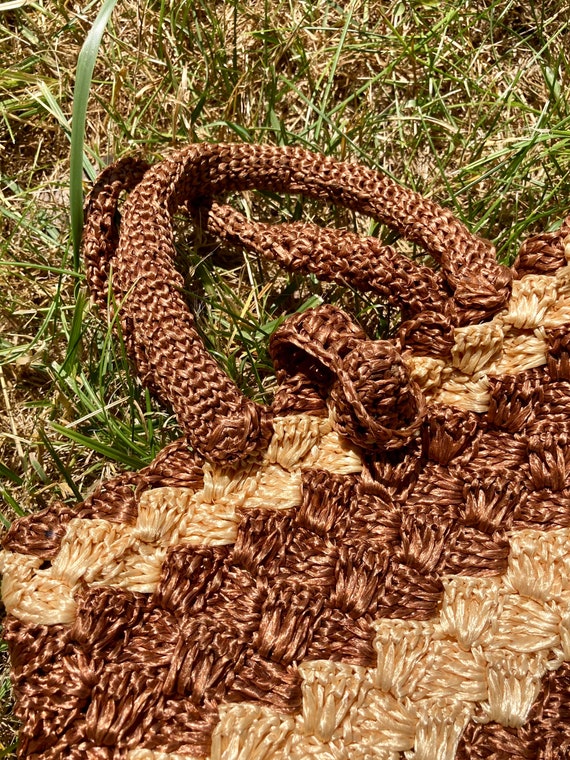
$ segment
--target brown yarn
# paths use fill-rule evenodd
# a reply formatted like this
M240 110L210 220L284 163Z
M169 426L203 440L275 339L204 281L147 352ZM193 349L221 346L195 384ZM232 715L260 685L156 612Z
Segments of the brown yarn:
M563 223L558 231L550 233L543 233L531 237L524 241L520 249L513 268L519 278L529 273L539 273L550 274L566 264L565 242L570 236L570 216Z
M570 631L567 599L570 582L570 358L567 317L566 225L555 236L538 236L522 246L509 302L511 272L495 263L492 246L472 236L451 214L371 170L318 157L296 148L191 145L150 170L143 161L128 159L104 171L88 203L84 244L89 281L99 307L115 309L141 376L174 407L185 433L140 472L121 474L96 488L75 511L60 505L16 522L5 537L0 557L17 715L22 723L18 755L36 760L211 758L391 757L413 750L418 758L561 758L568 756ZM295 315L276 331L269 346L280 385L271 410L247 402L205 351L181 294L181 276L173 270L172 213L184 208L215 234L271 256L288 268L375 292L411 314L394 341L373 341L340 309L326 305ZM212 198L220 193L254 188L304 194L373 215L422 245L441 263L439 273L419 266L372 239L304 224L254 224ZM116 213L122 191L130 191L119 226Z
M454 344L453 335L453 327L449 319L441 313L425 310L414 318L409 319L400 327L398 335L402 349L412 350L415 355L445 357L449 355Z
M145 165L128 160L109 169L95 189L88 206L85 242L88 280L100 303L106 296L105 266L113 266L115 302L121 305L122 329L144 381L171 403L194 448L215 460L232 461L265 444L271 431L269 411L246 401L224 377L202 345L181 294L182 280L173 267L173 235L170 216L181 205L195 203L221 192L254 188L294 192L335 202L381 219L424 247L440 261L449 285L456 291L456 309L463 312L462 321L476 320L502 306L509 295L510 272L496 263L492 247L472 235L445 210L400 187L384 176L360 166L335 162L301 150L242 145L191 145L145 173L126 203L120 238L114 258L109 254L117 239L112 217L120 190L138 181ZM317 232L316 228L285 227L283 233L250 223L229 210L213 205L208 215L208 225L258 251L276 252L285 266L315 271L325 279L338 279L373 288L381 266L382 294L396 292L417 311L428 290L439 294L427 299L430 308L444 308L443 294L429 270L415 266L372 242L336 233ZM354 246L349 262L346 252L349 245ZM128 179L120 181L123 171Z
M570 337L567 331L563 326L551 329L547 334L549 341L549 349L547 357L548 367L550 373L553 378L563 380L570 380Z
M188 449L186 441L182 438L166 446L157 456L149 466L135 473L128 472L106 481L95 489L75 511L58 503L40 512L23 517L14 523L4 537L2 543L5 549L25 554L35 554L49 560L57 554L69 520L74 517L86 519L104 519L110 522L133 524L136 520L138 508L136 495L145 489L172 486L198 488L203 482L203 460Z
M367 341L362 330L351 323L347 316L337 308L326 305L293 317L271 338L271 352L277 371L290 376L303 378L305 386L311 383L316 391L323 395L330 389L330 402L334 406L337 429L357 445L370 446L400 447L409 441L420 425L425 405L421 394L392 344L386 341ZM293 386L288 400L282 388L278 404L290 409L294 406L297 387Z
M67 522L75 515L73 510L56 501L52 506L14 522L3 538L3 546L12 551L40 556L48 560L57 554L62 539L66 531Z
M516 729L502 726L494 722L484 725L470 724L462 738L458 748L457 760L497 760L508 757L514 760L563 760L570 755L570 736L567 728L570 717L570 665L564 662L558 670L550 673L545 677L539 694L531 709L528 721L523 727Z
M106 168L99 176L91 191L85 215L85 227L82 242L86 273L93 299L103 309L107 308L110 294L109 287L109 273L119 238L119 230L116 217L119 198L122 193L131 191L141 180L150 167L146 161L130 156Z
M420 390L410 378L408 370L398 353L388 341L366 341L351 351L342 363L331 391L331 399L334 405L337 427L342 434L358 445L369 447L397 448L409 442L417 431L425 413L425 403Z

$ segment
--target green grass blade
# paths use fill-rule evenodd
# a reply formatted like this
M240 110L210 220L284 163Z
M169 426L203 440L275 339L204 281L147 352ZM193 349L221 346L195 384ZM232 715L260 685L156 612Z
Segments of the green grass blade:
M10 507L17 516L21 517L25 515L25 513L19 505L15 498L10 493L7 488L0 487L0 495ZM0 512L0 521L5 527L9 527L11 523L10 522L3 513Z
M39 429L39 435L42 442L47 449L58 470L63 477L78 501L82 501L82 496L67 468L59 456L56 449L51 442L43 429Z
M141 465L140 460L114 448L102 443L96 439L59 424L55 422L51 422L51 426L54 431L66 437L70 440L78 444L96 452L107 458L120 463L134 470L140 469Z
M84 145L87 108L94 67L102 37L117 0L107 0L103 4L99 13L83 45L78 58L73 103L70 167L70 207L71 229L75 269L79 269L80 244L83 221L83 173L84 167L93 180L96 173L90 163L85 156Z
M16 473L12 469L0 462L0 476L1 478L9 480L17 485L21 485L23 481L21 477Z
M314 135L315 143L319 142L324 116L327 111L331 90L337 70L341 54L344 48L347 34L351 23L354 10L354 3L351 3L348 9L342 32L339 39L331 65L320 106L320 112L315 126Z
M61 372L69 373L72 369L76 367L80 360L80 353L81 341L83 333L83 321L87 298L82 292L78 292L72 320L69 332L67 354L61 368Z

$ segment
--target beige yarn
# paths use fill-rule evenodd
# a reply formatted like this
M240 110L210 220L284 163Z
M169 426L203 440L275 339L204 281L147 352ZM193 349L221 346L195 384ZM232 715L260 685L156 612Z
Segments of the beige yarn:
M298 717L280 715L258 704L241 703L220 705L220 721L212 737L211 760L236 760L240 759L273 760L380 758L392 760L453 760L464 727L470 719L515 727L523 725L539 689L542 675L570 660L570 597L567 591L570 581L570 529L548 532L524 530L512 534L508 572L500 578L447 577L440 617L426 622L379 619L376 623L377 668L371 669L326 660L301 663L303 706ZM176 760L190 756L150 754L135 749L129 755L129 760Z
M488 380L490 376L514 375L546 363L547 345L545 330L565 324L570 318L570 266L557 271L554 276L528 275L513 283L512 296L507 307L487 323L455 328L451 364L432 357L414 356L408 352L404 356L413 378L420 386L429 403L441 403L482 414L488 410L490 398Z
M0 571L3 575L2 594L7 611L27 623L52 625L72 622L75 612L74 593L81 586L113 586L150 594L158 585L167 547L181 544L204 545L232 544L235 540L239 517L236 510L268 506L278 510L299 506L301 498L301 476L303 468L317 468L340 474L359 473L363 467L359 452L332 430L330 419L303 415L293 415L277 419L272 440L263 455L252 456L238 468L225 468L205 464L204 469L204 486L198 491L168 487L145 491L140 496L137 523L133 526L100 520L71 519L59 552L49 568L41 569L41 558L6 551L0 551Z
M123 330L142 377L171 404L188 439L173 444L141 473L130 473L95 492L75 514L62 506L12 529L1 554L2 590L22 720L22 752L72 752L118 753L132 760L191 760L191 750L215 760L463 760L500 735L516 747L539 741L524 733L557 727L556 700L570 689L570 547L567 426L570 415L568 336L564 328L570 319L570 266L512 280L548 248L541 272L560 265L560 234L531 239L512 271L498 265L492 247L472 235L447 212L371 172L294 150L237 146L191 146L152 170L134 159L106 170L90 201L85 248L90 284L102 304L107 295L111 267ZM210 229L290 266L374 292L397 306L408 303L410 318L401 328L402 353L393 341L372 341L335 306L294 315L272 338L271 350L280 386L271 410L244 398L206 353L180 294L181 280L172 267L172 214L181 207L206 215ZM434 274L369 238L351 258L352 235L293 223L276 229L248 222L214 200L220 190L256 188L300 189L311 197L328 198L378 216L425 247L442 266ZM137 186L123 208L121 233L114 229L119 193ZM548 363L547 371L509 380L495 381ZM383 261L389 269L389 286L374 271ZM569 262L570 240L562 241Z

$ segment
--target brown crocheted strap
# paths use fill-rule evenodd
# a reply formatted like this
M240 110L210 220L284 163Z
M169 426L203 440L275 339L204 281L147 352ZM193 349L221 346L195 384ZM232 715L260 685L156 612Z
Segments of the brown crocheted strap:
M311 272L323 280L351 286L359 290L374 292L392 304L412 314L428 310L452 317L456 324L467 324L477 322L500 309L509 297L511 276L509 270L493 261L493 284L488 276L485 263L477 272L477 266L462 267L458 261L438 256L438 250L424 247L442 263L441 273L417 264L391 247L382 245L377 238L360 236L343 230L322 228L316 225L299 223L265 224L248 220L233 208L208 200L201 209L200 224L220 238L258 253L279 262L286 270Z
M420 245L441 264L446 280L454 291L455 299L461 308L478 310L480 315L497 310L508 300L511 272L497 263L494 248L490 243L475 236L446 209L399 185L385 175L357 164L341 162L297 148L282 148L234 144L226 145L202 145L190 145L162 164L171 172L171 202L177 190L184 198L195 202L227 192L257 189L269 191L296 193L337 204L380 220L399 232L407 239ZM258 228L256 224L234 216L239 222L234 234L248 246L248 241L257 239L266 244L273 237L277 242L281 235L281 224L272 229L264 225ZM338 255L331 263L336 268L338 264ZM229 219L221 220L223 226Z
M87 278L92 296L101 308L106 309L109 296L109 286L108 279L110 264L118 243L119 231L115 218L120 194L132 190L141 180L150 165L140 158L130 156L106 168L99 176L90 194L86 210L82 244Z
M357 165L336 162L301 150L245 145L191 145L144 173L143 162L122 162L106 170L88 205L84 247L88 266L88 279L101 304L106 294L106 272L112 265L115 302L121 306L121 323L125 338L144 381L172 405L193 447L212 461L233 461L266 444L271 432L271 413L245 399L208 354L196 331L194 321L181 294L183 280L173 266L174 250L172 215L179 207L195 208L221 192L254 189L300 193L348 207L380 219L423 246L439 261L465 319L479 319L501 306L508 296L510 272L496 263L492 247L469 233L449 212L400 187L383 175ZM364 287L362 271L369 276L368 289L386 293L379 282L381 276L398 291L402 301L404 292L410 289L412 310L419 310L422 296L426 296L426 308L437 313L446 305L441 281L427 269L403 262L392 250L345 233L317 231L314 227L288 225L285 229L252 223L214 204L207 221L227 236L263 252L267 249L289 268L316 272L326 280L347 280L358 287ZM114 216L120 191L137 185L127 201L118 242ZM346 246L355 243L355 265L347 261ZM307 245L299 242L299 234L306 235L313 254L308 256Z
M303 386L311 385L327 399L329 408L333 410L336 430L357 445L366 448L380 447L384 449L399 448L408 443L418 431L426 410L423 395L416 383L412 382L401 356L392 343L380 340L368 341L362 330L344 313L334 306L326 304L291 317L271 338L270 353L278 375L292 380L304 378ZM285 402L285 409L291 410L297 406L297 382L291 390L282 383L279 393L279 403Z
M213 233L221 239L242 247L275 261L288 271L314 274L321 280L352 287L363 292L373 292L391 304L410 314L430 310L444 314L452 311L450 298L441 274L426 266L420 266L391 247L382 245L377 238L360 236L348 231L304 223L267 224L250 221L230 206L211 201L199 207L195 216L203 229Z

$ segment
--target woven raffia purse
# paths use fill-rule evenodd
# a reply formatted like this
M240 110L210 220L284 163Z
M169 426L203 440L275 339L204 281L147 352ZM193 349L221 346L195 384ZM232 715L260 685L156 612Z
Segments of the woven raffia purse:
M498 264L492 245L474 236L448 212L371 170L293 149L239 145L192 145L153 167L131 158L107 168L90 194L83 246L93 298L105 309L111 282L123 334L143 381L173 407L186 437L166 447L148 468L107 481L74 510L59 505L16 522L5 537L0 566L18 718L22 721L19 755L40 760L181 760L186 758L363 760L570 757L570 226L526 241L512 270ZM283 267L370 292L403 310L396 339L371 341L346 313L327 305L290 317L272 336L270 346L279 384L272 407L260 407L240 394L205 350L182 295L183 278L174 270L173 213L199 216L205 229L280 263ZM418 265L375 239L299 223L272 226L250 222L230 207L214 201L221 193L254 189L293 193L333 202L381 220L426 249L439 265L437 270ZM130 191L118 228L117 205L122 191Z

